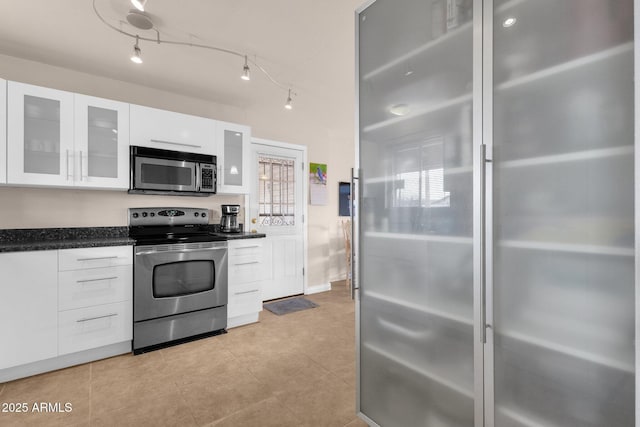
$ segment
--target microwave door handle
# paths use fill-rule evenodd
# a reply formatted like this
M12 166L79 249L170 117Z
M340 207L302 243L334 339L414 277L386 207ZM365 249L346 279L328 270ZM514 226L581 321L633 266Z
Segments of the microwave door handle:
M196 191L201 191L201 164L199 163L195 163L195 172L196 176L195 183Z

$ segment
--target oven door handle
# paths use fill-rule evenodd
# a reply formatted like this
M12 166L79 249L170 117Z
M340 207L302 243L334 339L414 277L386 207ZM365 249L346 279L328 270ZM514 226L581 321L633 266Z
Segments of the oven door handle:
M215 247L213 248L187 249L171 250L163 251L165 250L153 250L138 252L134 255L144 255L167 254L184 253L203 252L223 250L227 250L227 247Z

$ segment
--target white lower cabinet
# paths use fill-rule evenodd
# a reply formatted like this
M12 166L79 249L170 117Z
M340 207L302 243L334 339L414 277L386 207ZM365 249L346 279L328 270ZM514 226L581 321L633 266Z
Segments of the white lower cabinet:
M132 246L119 246L24 252L0 253L0 340L0 383L23 377L125 353L131 350L132 328L132 304L133 252Z
M57 251L15 252L0 254L0 320L0 370L53 357L58 354L57 331Z
M261 280L264 275L264 238L252 238L250 239L232 240L228 242L229 253L228 260L228 275L229 279L228 296L228 328L231 328L258 321L259 313L262 309L262 285Z

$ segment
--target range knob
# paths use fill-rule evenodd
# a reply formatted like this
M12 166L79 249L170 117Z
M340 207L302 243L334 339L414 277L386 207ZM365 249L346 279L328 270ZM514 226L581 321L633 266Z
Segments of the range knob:
M194 214L195 217L198 217L199 215L198 211L197 213L196 211Z
M143 212L142 215L142 217L147 217L148 216L147 212Z
M137 213L133 213L132 216L134 218L138 218L139 216L139 214Z
M201 215L203 218L206 217L206 212L202 212Z
M150 217L154 217L155 215L154 211L153 213L152 211L150 214Z

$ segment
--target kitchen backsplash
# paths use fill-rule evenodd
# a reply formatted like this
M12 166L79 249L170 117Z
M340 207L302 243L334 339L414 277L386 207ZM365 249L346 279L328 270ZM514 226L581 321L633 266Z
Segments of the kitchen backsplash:
M244 195L215 195L208 197L162 196L150 195L136 195L118 191L106 191L35 188L0 187L0 229L68 227L114 227L127 225L127 209L131 207L193 207L210 209L210 223L218 223L221 215L220 209L221 204L238 204L242 207L239 222L244 223Z

